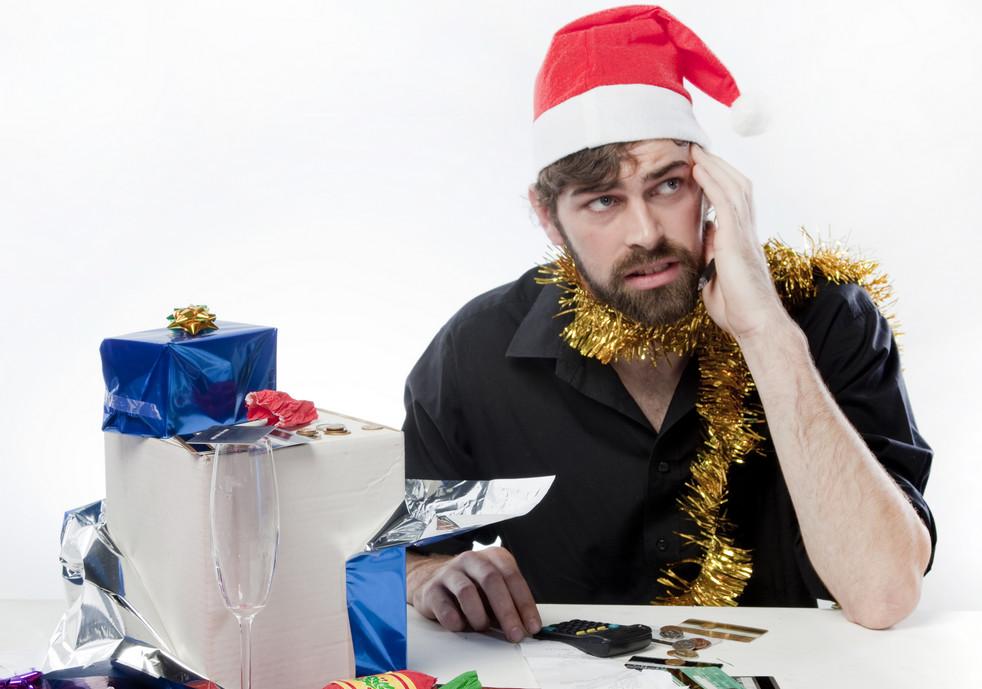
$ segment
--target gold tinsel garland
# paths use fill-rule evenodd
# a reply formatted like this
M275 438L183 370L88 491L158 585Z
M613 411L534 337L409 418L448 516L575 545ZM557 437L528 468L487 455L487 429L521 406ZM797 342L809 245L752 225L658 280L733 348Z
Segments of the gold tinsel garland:
M539 284L555 284L562 289L559 316L572 313L573 319L560 334L567 343L583 355L593 357L606 364L618 360L650 359L655 366L659 354L697 355L700 379L696 408L703 421L704 442L691 466L691 477L679 499L679 508L696 525L696 533L677 534L700 551L701 558L684 560L664 570L658 581L668 592L652 603L705 606L734 605L752 574L752 551L736 546L725 510L729 465L743 462L763 438L757 430L764 422L763 409L747 401L756 386L735 340L713 322L700 299L692 312L671 324L659 326L640 325L594 297L584 285L570 253L561 248L550 263L540 267ZM790 309L817 295L816 275L824 276L830 283L854 283L864 287L881 311L892 304L892 289L874 261L852 259L841 245L816 244L806 233L810 249L802 254L774 238L763 246L773 280L786 307ZM681 564L699 565L699 573L691 581L677 572ZM893 315L885 314L896 331Z

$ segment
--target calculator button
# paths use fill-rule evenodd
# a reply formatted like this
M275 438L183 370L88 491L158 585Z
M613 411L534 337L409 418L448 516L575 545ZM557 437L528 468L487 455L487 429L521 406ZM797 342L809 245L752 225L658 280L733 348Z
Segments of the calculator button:
M616 629L620 628L620 625L618 624L610 624L606 626L610 629Z
M585 630L585 633L593 633L599 630L596 629L598 628L592 627Z
M576 636L580 636L585 634L585 631L581 630L576 632Z

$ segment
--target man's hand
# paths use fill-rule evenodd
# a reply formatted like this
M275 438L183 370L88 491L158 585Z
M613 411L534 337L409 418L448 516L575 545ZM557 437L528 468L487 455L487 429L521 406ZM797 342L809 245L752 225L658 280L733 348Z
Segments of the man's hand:
M541 627L541 620L530 590L511 553L500 547L492 547L477 551L465 552L451 558L434 555L429 557L408 553L407 568L407 598L423 616L436 620L448 630L461 631L469 628L482 632L492 626L499 627L510 641L518 642L525 636L538 632Z
M702 294L709 315L722 328L738 340L765 332L776 323L784 324L788 317L773 284L765 257L756 233L751 182L728 163L693 144L691 148L694 178L716 211L716 223L707 223L704 241L705 262L716 259L716 277L703 289Z

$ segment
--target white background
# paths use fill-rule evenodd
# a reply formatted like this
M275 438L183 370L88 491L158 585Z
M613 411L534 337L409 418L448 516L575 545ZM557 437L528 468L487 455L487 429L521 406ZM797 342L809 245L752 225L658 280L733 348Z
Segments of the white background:
M6 425L0 473L0 598L59 597L58 535L63 510L103 497L100 344L104 337L162 326L171 307L207 303L221 318L279 327L279 388L328 408L400 426L404 377L438 327L471 296L514 278L544 257L547 243L527 209L532 82L553 30L607 3L512 0L488 2L304 2L3 2L0 6L0 288L3 298L0 415ZM934 570L926 579L923 607L982 609L979 432L981 374L978 282L980 146L978 127L982 11L977 3L865 2L671 2L667 7L702 36L748 90L766 96L774 120L765 136L742 140L730 133L727 109L694 91L696 111L719 153L754 180L759 233L801 245L797 227L838 239L882 263L897 287L907 381L921 431L937 452L927 495L941 532Z

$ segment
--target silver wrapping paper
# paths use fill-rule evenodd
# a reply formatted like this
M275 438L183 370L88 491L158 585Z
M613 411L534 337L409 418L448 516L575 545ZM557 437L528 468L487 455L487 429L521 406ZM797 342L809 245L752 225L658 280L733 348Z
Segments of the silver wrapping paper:
M106 661L158 678L184 684L191 681L207 682L203 677L186 667L168 652L169 642L146 593L142 589L139 578L129 563L113 542L104 519L103 502L99 501L66 513L62 528L60 560L69 606L56 628L42 669L46 672L87 666Z
M113 542L104 517L102 500L66 513L62 531L60 558L69 604L53 635L43 668L47 672L90 665L105 661L154 677L184 684L195 681L195 686L221 688L202 677L176 658L166 632L131 563ZM482 481L407 480L405 501L364 549L371 550L429 542L527 513L542 499L555 477Z
M528 513L545 495L554 480L552 476L518 479L501 479L485 481L451 481L406 479L406 499L365 547L367 551L399 546L420 545Z

